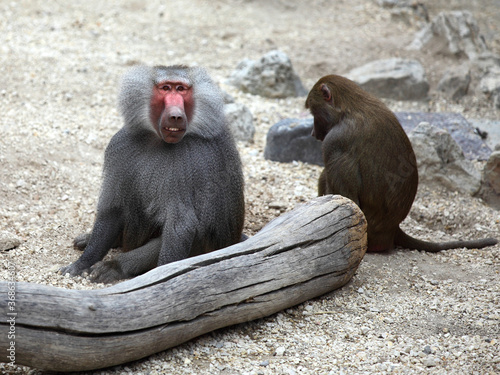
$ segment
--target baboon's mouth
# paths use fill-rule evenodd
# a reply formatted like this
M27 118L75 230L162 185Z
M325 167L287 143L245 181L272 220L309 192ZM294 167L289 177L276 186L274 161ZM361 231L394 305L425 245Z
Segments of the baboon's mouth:
M161 137L165 142L170 143L178 143L183 137L186 132L186 129L177 127L162 127L161 130Z

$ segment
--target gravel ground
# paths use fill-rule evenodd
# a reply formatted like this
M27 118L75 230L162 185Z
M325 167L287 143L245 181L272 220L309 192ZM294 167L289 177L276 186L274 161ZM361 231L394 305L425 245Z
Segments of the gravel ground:
M254 59L277 47L287 53L307 89L321 76L328 73L342 73L371 60L396 56L418 58L425 67L433 89L428 102L386 102L394 110L448 111L461 113L467 118L498 119L499 112L474 89L478 76L473 74L472 93L458 103L449 102L434 90L445 68L464 62L405 50L418 28L418 21L405 22L392 19L389 11L368 0L334 1L180 1L123 1L48 2L26 1L0 1L0 76L0 229L21 237L22 243L17 249L0 253L0 279L8 279L7 262L15 262L18 280L76 289L100 288L83 278L72 279L56 274L58 268L75 260L79 254L71 246L72 237L92 227L105 145L122 124L115 105L118 80L125 70L134 63L161 64L183 63L205 65L223 88L252 111L257 131L254 144L239 144L245 170L247 214L245 232L252 235L272 218L315 196L320 168L302 163L283 164L265 161L263 155L266 131L282 118L307 116L303 98L273 100L240 93L224 83L238 62L246 57ZM387 254L367 254L354 279L342 289L264 319L223 329L143 360L95 373L102 374L385 374L491 374L500 372L500 246L479 250L462 249L432 254L401 249ZM415 205L403 226L406 231L421 238L437 240L499 236L500 213L484 205L481 200L462 194L420 186ZM500 54L500 5L498 0L470 1L425 1L431 17L443 9L471 9L491 49ZM35 369L0 366L0 372L8 374L40 374Z

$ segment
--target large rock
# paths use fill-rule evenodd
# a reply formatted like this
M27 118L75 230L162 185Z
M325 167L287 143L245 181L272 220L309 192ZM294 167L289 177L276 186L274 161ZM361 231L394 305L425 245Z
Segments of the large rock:
M240 62L236 69L228 79L228 83L239 88L241 90L253 94L271 98L280 98L302 96L306 95L307 93L300 80L294 71L289 57L285 53L275 50L267 53L261 59L257 61L246 59Z
M274 161L285 162L300 161L312 164L323 165L321 149L321 142L315 139L311 134L313 126L313 118L305 119L285 119L275 124L269 129L266 140L266 144L264 154L265 159Z
M477 59L479 55L487 51L487 47L483 39L480 34L479 28L472 14L468 11L450 11L439 13L432 21L416 34L415 38L408 48L417 50L426 49L436 54L452 55L458 57L467 57L472 60Z
M491 153L491 149L477 133L474 128L461 114L455 113L442 113L420 112L395 112L396 116L408 135L420 122L427 122L438 128L446 129L460 146L466 157L470 160L488 160Z
M409 135L416 156L419 173L419 181L430 186L444 186L451 190L464 192L472 195L477 193L481 185L481 174L470 161L466 159L459 145L455 142L450 134L447 130L435 127L426 122L421 122Z
M429 89L429 85L425 76L425 71L422 65L418 61L398 58L387 59L374 61L350 71L346 76L357 83L365 90L377 96L399 100L421 100L427 98Z

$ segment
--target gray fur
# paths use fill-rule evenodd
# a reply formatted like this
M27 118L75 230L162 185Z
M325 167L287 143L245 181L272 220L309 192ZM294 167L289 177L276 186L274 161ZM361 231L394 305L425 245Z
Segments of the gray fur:
M132 252L95 266L91 275L94 280L107 282L117 279L131 277L146 271L156 264L161 265L228 246L240 241L244 217L243 179L239 155L224 116L222 94L203 68L198 67L188 68L180 66L168 67L155 67L139 66L131 69L123 78L119 98L119 105L125 125L111 140L105 152L103 179L94 228L89 238L78 236L76 246L85 247L83 255L74 263L61 269L62 273L78 275L88 270L105 256L109 249L121 239L122 246ZM193 83L194 113L184 137L179 143L169 144L162 141L154 130L149 114L153 85L166 79ZM159 232L161 240L152 240Z

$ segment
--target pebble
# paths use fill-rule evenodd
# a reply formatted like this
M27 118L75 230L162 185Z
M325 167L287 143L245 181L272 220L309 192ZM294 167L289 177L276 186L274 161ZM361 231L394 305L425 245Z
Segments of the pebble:
M438 361L437 360L435 357L431 356L429 356L423 360L423 365L427 367L433 367L437 366Z
M10 232L6 231L0 231L0 251L4 251L13 249L19 246L22 242L20 238L16 235Z
M277 357L278 356L283 356L286 350L285 347L284 347L281 346L277 348L275 353Z

